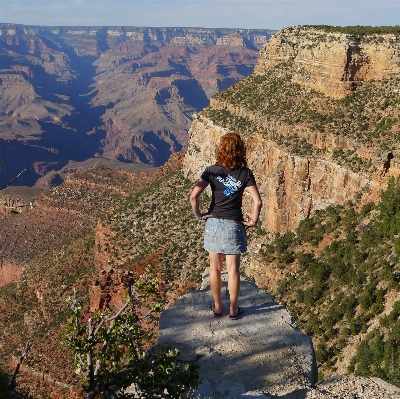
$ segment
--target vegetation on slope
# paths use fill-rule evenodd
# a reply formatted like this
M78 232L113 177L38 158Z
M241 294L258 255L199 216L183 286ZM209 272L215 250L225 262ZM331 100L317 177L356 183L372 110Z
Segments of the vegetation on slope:
M0 287L0 308L1 322L4 327L3 334L3 341L8 343L1 348L2 361L8 361L12 355L19 359L28 342L32 342L24 363L39 372L51 375L56 381L79 386L79 381L75 376L73 369L70 364L71 354L60 348L60 334L62 327L69 317L69 310L66 304L66 299L73 287L77 287L78 297L87 302L88 287L91 283L94 263L94 247L93 234L61 248L52 256L46 255L31 268L26 270L19 284L14 283ZM18 390L34 396L37 391L49 393L49 388L38 387L40 381L33 381L25 382L21 381ZM9 365L5 364L4 369Z
M321 149L317 148L303 138L295 145L291 144L292 136L285 138L278 133L276 127L283 123L289 126L301 126L302 129L354 140L359 143L372 147L382 153L395 149L400 139L400 98L398 94L400 83L400 78L370 80L351 94L341 99L336 99L326 96L322 93L292 81L293 61L289 60L268 71L263 75L252 74L234 85L229 89L217 94L214 98L222 103L222 108L207 108L202 112L216 124L236 130L245 135L254 132L263 134L276 141L281 141L293 154L315 156L321 153ZM353 171L368 170L372 172L374 168L370 160L359 158L354 150L333 155L339 157L339 162ZM234 108L242 110L239 115L237 111L233 112ZM242 115L254 115L251 118Z
M259 254L261 261L283 270L283 277L272 294L291 310L300 328L307 334L312 336L321 374L330 375L335 372L345 353L354 350L354 356L348 366L348 372L368 377L376 376L400 387L400 200L400 182L391 180L388 188L382 195L381 202L377 205L370 203L360 207L349 202L344 206L329 207L309 219L303 220L295 231L282 235L278 233L272 243L264 245ZM362 338L358 345L353 338L357 336Z
M69 363L70 355L60 349L60 332L69 315L65 300L75 286L78 291L78 297L88 304L88 288L92 283L94 268L94 237L93 232L98 220L110 212L127 192L141 189L155 179L156 174L163 173L161 169L154 174L113 171L97 164L94 168L84 171L78 171L62 185L50 191L45 192L35 201L33 209L13 216L2 221L2 239L0 243L0 258L13 264L26 266L20 281L0 287L0 328L3 332L0 344L0 368L5 371L9 369L9 363L11 356L19 358L29 340L31 345L24 363L35 371L67 384L75 385L79 383ZM49 388L35 383L34 379L27 382L19 381L18 390L31 393L35 398L48 393Z
M153 318L160 308L160 304L154 303L149 303L144 316L139 316L138 309L143 309L143 302L152 297L157 291L158 283L149 269L141 276L131 288L129 295L130 300L114 313L109 309L103 312L96 312L82 324L82 305L77 301L75 293L68 298L68 304L71 310L71 318L63 335L63 346L73 351L74 355L75 374L84 374L84 399L109 398L131 399L139 397L130 389L133 383L141 398L156 399L162 398L169 399L178 398L189 389L196 389L199 381L198 364L194 362L183 362L179 360L180 350L161 347L153 347L149 349L148 341L153 337L144 329L145 321Z
M400 35L400 26L359 26L361 25L353 26L340 26L318 25L307 25L302 28L312 28L324 31L328 33L339 33L361 37L373 35L380 35L389 34Z
M142 173L141 178L148 183L147 188L126 198L120 198L120 205L102 223L115 233L104 247L111 260L110 267L134 271L135 276L150 265L158 277L159 285L158 298L165 303L172 301L192 287L198 286L201 274L206 266L206 254L201 245L204 224L193 219L188 198L193 184L183 177L182 170L168 166L153 175L161 178L151 184L152 179ZM8 343L1 347L1 359L5 361L2 370L7 370L10 356L19 357L29 340L32 344L24 364L62 383L79 388L81 383L70 363L74 356L60 346L60 335L70 315L66 300L75 286L78 298L83 304L84 314L88 316L89 290L95 279L95 246L93 233L60 246L52 252L45 248L44 256L37 255L35 264L26 269L19 284L14 283L0 287L0 323L4 326L3 341ZM49 395L50 388L32 380L25 382L18 379L18 391L28 393L36 397ZM57 188L60 194L66 192L70 202L76 206L84 188L78 184L75 192L70 185L63 185ZM107 198L102 199L103 208L109 209ZM138 181L136 186L142 188L142 182ZM153 333L153 344L156 337ZM21 214L14 217L21 218Z
M271 280L269 289L292 310L302 330L313 337L321 373L328 377L347 366L348 372L366 376L378 376L396 385L400 385L400 353L398 349L400 341L400 287L400 242L399 184L391 182L379 205L368 204L363 207L349 203L344 206L331 207L319 212L311 219L302 221L296 231L278 236L272 243L265 242L260 254L261 268L277 268L280 273L270 273L282 276L276 288ZM399 77L353 82L355 91L343 98L333 98L297 82L312 82L315 76L292 57L288 60L263 71L263 75L252 74L214 97L213 104L202 113L217 125L239 131L245 137L255 133L263 135L291 154L309 158L323 157L355 172L376 172L377 158L399 149L400 133L400 81ZM337 27L314 26L286 28L280 37L290 53L290 47L311 50L322 41L330 42L344 39L338 34L346 34L349 42L378 43L385 41L383 34L400 34L400 27ZM324 148L314 145L317 138L343 144ZM375 165L370 158L359 155L368 152L373 153ZM348 353L353 353L353 360L347 361ZM389 38L390 45L394 45L395 39ZM362 337L362 342L359 346L356 340Z
M138 191L173 168L170 164L152 173L133 173L121 171L113 171L98 165L89 170L77 172L62 185L40 196L36 201L32 210L11 217L2 221L2 238L0 252L3 261L18 265L25 265L25 270L19 283L13 283L0 287L0 327L3 332L0 347L0 368L5 371L9 369L9 361L11 356L18 358L29 340L33 343L23 364L61 382L74 385L77 381L69 364L70 356L60 349L60 332L68 316L65 300L75 286L78 290L78 296L88 305L88 290L92 282L94 269L94 241L93 232L98 220L108 214L128 192ZM40 387L32 380L28 382L19 381L18 390L30 391L35 397L49 391L45 386Z
M348 372L366 376L378 376L399 386L400 309L399 292L400 270L400 183L392 181L378 205L368 204L362 207L349 203L344 206L329 207L308 220L304 220L294 232L277 236L270 244L260 228L252 232L263 245L257 256L264 263L282 270L282 278L272 294L292 311L300 328L308 334L312 335L321 372L326 376L333 374L342 360L344 351L353 351L355 357L348 365ZM168 173L145 189L122 200L120 204L102 223L108 236L100 251L105 251L114 268L134 270L152 265L161 285L159 295L167 304L182 293L199 284L201 274L207 264L206 254L201 245L203 226L192 217L188 199L193 183L183 177L181 168ZM26 360L27 365L52 374L58 380L72 384L78 383L59 346L59 334L67 319L66 297L76 286L81 300L88 304L88 288L93 280L94 250L93 236L88 236L59 250L51 256L47 256L26 272L20 284L11 284L0 288L0 307L6 327L4 333L9 344L7 355L17 355L28 339L34 342ZM355 342L357 337L363 337L360 346ZM204 197L203 209L207 206L208 198Z
M368 204L359 209L357 204L333 207L317 213L314 218L303 221L295 232L277 236L271 244L261 230L253 231L259 241L264 243L259 255L263 262L274 265L284 271L278 287L273 293L277 299L283 301L294 314L300 327L313 337L321 373L327 376L334 373L346 349L353 348L355 357L349 365L348 372L366 376L378 376L396 385L400 385L399 364L400 323L398 319L400 268L400 185L392 181L378 206ZM193 183L183 178L181 171L177 170L165 178L154 183L149 188L126 199L116 211L108 217L105 224L111 231L107 246L114 265L128 269L152 253L157 252L164 280L171 283L165 286L164 290L173 288L181 293L198 284L200 275L206 265L206 255L201 247L202 225L193 220L187 201ZM359 346L353 342L355 337L362 337L362 342ZM392 304L390 298L397 298Z
M165 290L170 290L169 283L180 285L175 294L183 293L189 288L197 285L207 262L206 252L202 248L202 234L203 224L196 221L192 214L188 199L194 183L184 178L181 167L163 178L155 182L144 190L125 199L118 208L106 218L103 225L112 231L104 248L115 267L128 270L151 254L156 252L165 285ZM207 197L203 196L202 200L207 202ZM209 205L203 204L205 209Z

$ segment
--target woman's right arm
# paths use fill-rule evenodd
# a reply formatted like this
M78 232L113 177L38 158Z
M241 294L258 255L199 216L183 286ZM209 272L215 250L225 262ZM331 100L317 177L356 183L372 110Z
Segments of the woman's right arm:
M201 194L208 185L209 183L203 179L201 178L200 178L193 190L190 196L190 200L192 208L193 213L196 218L196 219L200 220L204 218L205 219L209 217L211 217L211 215L201 213L199 207L199 198Z

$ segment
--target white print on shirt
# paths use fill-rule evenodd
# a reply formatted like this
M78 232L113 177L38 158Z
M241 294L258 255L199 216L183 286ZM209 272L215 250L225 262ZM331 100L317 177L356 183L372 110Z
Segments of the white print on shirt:
M217 176L217 180L221 182L226 188L223 193L230 198L232 197L234 193L238 191L242 186L243 184L241 181L237 180L229 174L228 175L225 180L222 176Z

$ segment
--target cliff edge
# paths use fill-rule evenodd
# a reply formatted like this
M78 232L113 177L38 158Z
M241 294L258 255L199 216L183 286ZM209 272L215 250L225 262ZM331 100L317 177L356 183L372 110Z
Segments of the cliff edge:
M260 289L249 280L242 280L239 301L245 312L239 320L229 320L226 307L222 318L215 318L210 308L212 298L208 285L208 269L203 276L203 285L206 289L191 291L183 296L170 308L163 312L160 319L159 336L158 342L179 348L186 360L199 358L200 370L202 381L196 394L201 398L211 397L220 398L235 398L247 392L262 389L274 394L291 392L295 389L311 386L317 379L317 370L311 338L300 332L289 312L281 305L273 301L267 291ZM229 293L227 287L227 273L223 273L223 295L225 306L229 301Z
M189 397L203 399L275 398L296 399L309 399L313 398L330 399L353 399L358 398L391 399L400 398L400 389L377 378L370 379L359 377L337 376L317 384L317 368L311 338L303 334L295 324L289 311L281 305L273 301L269 293L247 280L242 280L239 301L245 312L239 320L229 320L226 308L222 318L215 318L210 309L212 298L208 284L208 269L203 276L203 285L201 290L193 290L179 298L173 306L163 312L160 319L158 343L180 348L182 360L188 361L198 359L202 380L196 392L190 392ZM223 285L222 289L225 294L225 306L229 300L229 294L227 290L227 272L223 276Z

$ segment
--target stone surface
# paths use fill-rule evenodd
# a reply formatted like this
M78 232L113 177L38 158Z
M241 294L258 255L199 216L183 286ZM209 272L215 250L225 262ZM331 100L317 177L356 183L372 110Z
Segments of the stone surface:
M314 389L309 391L305 397L306 399L311 398L330 398L353 399L360 398L383 399L396 399L400 398L400 389L378 378L369 378L349 376L336 376L320 382ZM294 395L293 399L297 397Z
M298 330L290 314L284 307L274 302L265 290L258 289L256 285L246 280L241 281L239 304L245 310L240 320L230 320L227 312L229 296L226 290L226 274L224 274L223 292L224 314L222 318L215 318L210 308L212 300L209 288L190 292L181 297L171 308L163 312L160 319L159 336L159 343L179 348L185 360L193 359L198 355L202 380L199 390L193 394L199 398L238 398L247 392L261 389L274 394L291 392L295 389L306 387L316 382L316 367L311 339ZM206 286L208 277L205 273L204 279ZM260 394L256 392L252 396Z
M159 328L159 343L179 348L181 352L181 359L188 361L198 358L202 380L197 390L188 394L187 398L208 399L250 399L254 398L313 399L400 399L400 389L378 378L369 378L341 375L316 383L317 371L311 339L300 332L290 314L284 307L273 301L268 293L247 280L242 280L239 303L245 310L240 320L230 320L228 316L229 293L226 291L227 273L223 273L223 302L225 306L223 318L215 318L210 308L212 298L208 284L208 269L203 276L203 285L201 290L191 291L180 298L173 306L162 313Z

